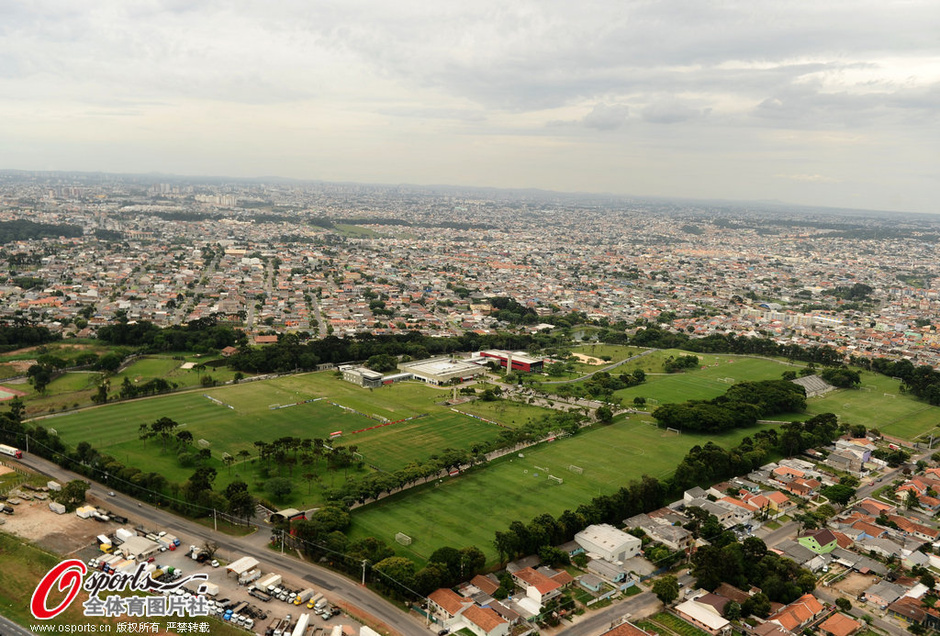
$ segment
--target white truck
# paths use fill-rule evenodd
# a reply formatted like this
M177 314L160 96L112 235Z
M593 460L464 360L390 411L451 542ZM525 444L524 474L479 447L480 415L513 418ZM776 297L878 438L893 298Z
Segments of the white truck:
M0 453L19 459L23 458L23 452L16 448L8 445L0 444Z
M303 636L306 630L310 620L310 614L304 612L300 617L296 625L295 626L291 636Z
M273 588L280 584L282 577L281 575L274 573L270 573L257 580L256 587L266 592L273 590Z
M260 578L261 574L261 570L256 568L243 573L239 576L238 580L239 584L246 585Z

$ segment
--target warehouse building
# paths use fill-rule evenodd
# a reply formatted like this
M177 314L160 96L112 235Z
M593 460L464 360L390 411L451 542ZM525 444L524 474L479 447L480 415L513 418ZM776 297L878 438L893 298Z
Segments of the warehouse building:
M596 524L588 527L575 535L575 541L591 556L595 556L614 563L624 561L637 555L641 546L641 540L608 524Z

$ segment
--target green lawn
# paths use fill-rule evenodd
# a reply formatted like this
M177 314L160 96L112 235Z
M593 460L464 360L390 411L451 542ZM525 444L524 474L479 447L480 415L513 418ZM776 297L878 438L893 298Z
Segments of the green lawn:
M370 391L335 378L331 373L317 373L172 394L106 405L39 420L42 425L54 428L69 446L85 440L96 448L146 472L158 471L172 482L184 482L194 469L180 465L173 441L164 452L161 440L140 441L139 426L167 416L192 433L195 440L208 440L213 457L208 464L218 471L217 490L236 478L247 481L256 495L262 495L261 482L266 478L253 461L226 466L221 462L223 452L235 456L243 449L256 456L255 440L270 442L284 436L327 439L335 430L344 432L333 444L357 447L365 462L391 472L449 448L471 448L476 444L495 440L501 427L455 412L439 402L450 394L421 384L407 383ZM341 484L347 472L331 473L322 461L312 467L299 467L283 475L292 477L296 484L294 493L282 503L310 507L322 501L324 489ZM494 420L528 419L545 411L525 405L510 405L503 414L494 414ZM334 406L331 401L397 423L375 428L381 422ZM147 360L147 369L152 371L165 360ZM305 472L316 476L310 484L300 478ZM398 420L423 414L427 416L403 422ZM295 403L321 397L326 399L304 404ZM271 410L271 405L296 405ZM207 395L223 403L211 401Z
M692 446L712 439L724 445L736 445L741 438L759 429L743 430L721 436L664 436L663 432L636 417L620 420L612 426L592 428L572 438L544 444L522 451L523 457L514 454L495 461L485 467L456 478L448 478L358 509L353 515L352 537L377 536L394 545L394 534L402 532L414 538L410 548L398 547L400 551L424 561L435 549L445 545L459 546L478 545L492 561L496 556L492 543L494 532L505 528L513 520L528 521L542 511L557 515L567 508L572 509L598 495L611 492L644 474L660 477L670 476L679 461ZM568 469L572 464L584 470L580 475ZM549 480L548 475L563 478L562 484Z
M883 375L862 371L861 389L834 391L822 397L809 399L807 412L811 415L826 412L838 413L841 421L851 424L862 424L870 428L877 428L883 433L908 439L912 439L935 428L940 421L940 409L899 391L899 382Z
M711 399L723 394L733 384L722 380L731 378L737 381L754 381L780 379L785 371L799 369L783 362L749 357L733 356L699 355L703 363L698 369L679 373L655 375L648 374L644 384L615 392L615 397L620 398L624 404L631 405L634 397L654 398L662 404L686 401L692 399ZM662 360L668 355L690 355L686 352L672 350L664 352L655 352L636 361L660 369L657 373L662 373ZM633 365L629 362L624 368Z
M673 615L665 612L653 616L651 620L654 624L660 625L681 636L709 636L706 632L697 628L692 625Z
M480 400L459 404L456 408L461 411L477 415L503 424L515 428L546 415L553 413L553 410L540 407L524 405L513 402L502 401L487 402Z

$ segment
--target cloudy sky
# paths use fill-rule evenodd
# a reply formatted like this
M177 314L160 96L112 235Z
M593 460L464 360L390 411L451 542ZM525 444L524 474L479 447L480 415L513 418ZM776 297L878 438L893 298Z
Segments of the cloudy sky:
M453 2L449 0L87 0L5 0L0 3L0 168L82 170L245 176L275 175L323 180L520 187L642 195L781 201L804 204L940 213L940 3L936 0L535 0Z

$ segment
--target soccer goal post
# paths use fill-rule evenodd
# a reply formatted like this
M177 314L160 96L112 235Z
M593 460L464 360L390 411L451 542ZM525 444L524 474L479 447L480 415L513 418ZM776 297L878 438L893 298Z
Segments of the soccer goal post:
M667 427L665 432L669 432L674 433L677 435L681 435L681 431L677 428Z
M395 537L396 542L404 546L408 546L412 544L412 538L404 533L398 532Z
M558 484L563 484L563 479L559 477L552 475L548 475L548 480L555 482Z
M583 474L583 468L575 465L569 465L568 470L573 473L578 474Z

